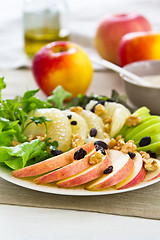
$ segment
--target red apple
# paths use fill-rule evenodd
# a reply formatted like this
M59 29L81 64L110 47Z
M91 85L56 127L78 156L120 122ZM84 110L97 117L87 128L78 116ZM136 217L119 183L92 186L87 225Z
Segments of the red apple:
M77 96L79 93L84 94L87 90L91 82L92 78L92 72L93 72L91 63L85 51L78 45L72 42L64 41L57 41L59 42L54 42L47 45L43 47L38 51L33 60L32 70L34 75L35 79L42 90L49 96L55 88L59 85L63 85L64 89L72 93L73 96Z
M145 177L146 176L146 172L144 168L143 163L142 156L137 152L135 157L133 158L134 168L130 175L122 181L117 184L116 187L118 189L123 189L127 188L132 187L141 182Z
M66 188L71 187L78 186L89 182L95 179L96 179L102 175L104 170L109 166L111 165L111 161L107 153L102 159L102 161L101 162L91 166L85 170L81 171L81 172L70 177L64 179L58 182L57 183L58 187Z
M97 29L95 37L95 45L97 50L101 57L116 64L118 64L118 46L121 39L123 35L130 32L145 31L150 31L151 27L147 19L144 17L138 14L133 14L130 13L126 14L119 14L104 18L100 23Z
M160 59L160 47L159 49L160 43L160 33L152 32L137 32L133 33L129 33L123 36L120 42L118 51L119 59L119 64L122 66L137 61L155 59Z
M68 177L72 176L90 167L91 166L89 162L90 157L94 154L96 150L94 149L89 153L82 159L73 161L73 162L63 167L51 172L36 179L33 181L37 184L43 184L55 181L61 180Z
M12 174L15 177L20 178L34 176L49 172L50 171L51 171L69 164L74 161L74 153L80 149L81 147L89 153L91 151L94 149L94 145L93 143L90 143L83 145L70 150L69 151L57 156L53 157L50 158L38 163L13 171Z
M130 175L134 168L134 164L128 154L125 154L120 151L114 150L109 150L108 152L112 163L113 169L113 170L111 173L107 174L102 174L101 177L90 183L86 188L89 190L98 190L106 188L114 185L122 181Z
M157 163L157 169L155 171L151 172L147 172L146 176L144 180L145 181L147 182L155 179L159 177L160 177L160 160L155 159L155 160Z

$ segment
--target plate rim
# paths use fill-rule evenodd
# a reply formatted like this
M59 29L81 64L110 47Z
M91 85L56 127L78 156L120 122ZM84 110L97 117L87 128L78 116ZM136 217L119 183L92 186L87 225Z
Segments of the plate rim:
M124 189L118 190L112 189L114 190L108 190L106 189L98 191L91 191L84 189L74 189L53 187L53 186L48 187L48 185L38 185L33 182L26 179L22 179L16 178L11 174L12 170L5 168L4 166L0 166L0 177L5 180L15 185L25 188L35 191L53 194L69 196L100 196L105 195L118 194L132 191L147 187L156 183L160 181L160 177L159 177L148 182L145 182L143 181L136 185L132 187Z

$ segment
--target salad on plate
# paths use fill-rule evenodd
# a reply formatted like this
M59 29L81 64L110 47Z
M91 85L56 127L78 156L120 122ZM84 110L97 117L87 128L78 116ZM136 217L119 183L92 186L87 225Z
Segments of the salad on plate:
M111 187L118 192L123 189L129 189L143 182L151 182L155 179L159 179L160 175L160 162L158 158L160 154L160 116L151 115L149 109L144 106L135 111L126 104L126 96L121 96L114 90L111 97L101 96L93 94L89 96L81 95L71 99L71 94L67 92L59 85L48 98L44 101L35 96L38 90L27 91L22 97L18 96L13 99L2 99L1 91L6 87L3 77L0 79L0 167L6 169L15 178L27 180L31 180L34 184L45 185L52 183L58 188L73 188L79 186L85 191L105 191Z

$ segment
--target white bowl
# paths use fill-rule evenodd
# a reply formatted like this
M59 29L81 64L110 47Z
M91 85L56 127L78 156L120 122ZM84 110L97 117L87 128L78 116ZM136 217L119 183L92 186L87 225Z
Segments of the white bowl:
M149 108L152 114L155 114L160 115L160 87L144 86L134 83L129 79L125 77L121 77L124 81L125 89L128 96L128 98L136 107L140 107L145 106ZM141 77L146 76L156 75L160 75L160 60L148 60L144 61L140 61L126 65L123 67L127 70Z

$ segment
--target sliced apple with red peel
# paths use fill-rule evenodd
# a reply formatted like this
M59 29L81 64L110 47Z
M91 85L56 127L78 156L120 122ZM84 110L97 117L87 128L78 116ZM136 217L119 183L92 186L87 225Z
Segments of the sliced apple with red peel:
M28 166L18 170L13 171L12 174L13 176L18 178L29 177L39 175L51 171L69 164L74 161L74 153L82 147L83 149L87 151L87 153L88 153L94 149L94 145L93 143L89 143L75 148L58 156L52 157L41 162Z
M134 164L134 168L130 175L122 181L117 184L116 187L119 191L119 189L123 189L127 188L132 187L141 182L145 178L146 174L146 172L143 166L143 162L142 157L139 153L136 153L136 155L133 160Z
M96 150L94 149L89 153L82 159L73 161L73 162L65 166L47 174L40 177L34 180L35 183L38 184L43 184L51 182L60 180L74 175L90 167L92 165L89 162L90 157L94 154Z
M108 174L104 174L99 178L91 183L86 187L86 189L91 190L98 190L112 186L120 182L130 175L133 170L134 166L133 160L130 158L128 154L125 154L120 151L114 150L109 150L109 156L111 160L113 168L113 170L112 172Z
M103 174L103 172L106 168L112 164L110 159L107 153L102 159L102 161L101 162L96 164L81 172L71 177L65 179L58 182L57 183L58 187L67 188L81 185L89 182L99 177Z
M155 171L151 172L147 172L146 176L144 180L146 182L153 180L159 177L160 177L160 160L155 159L155 160L157 163L157 169Z

